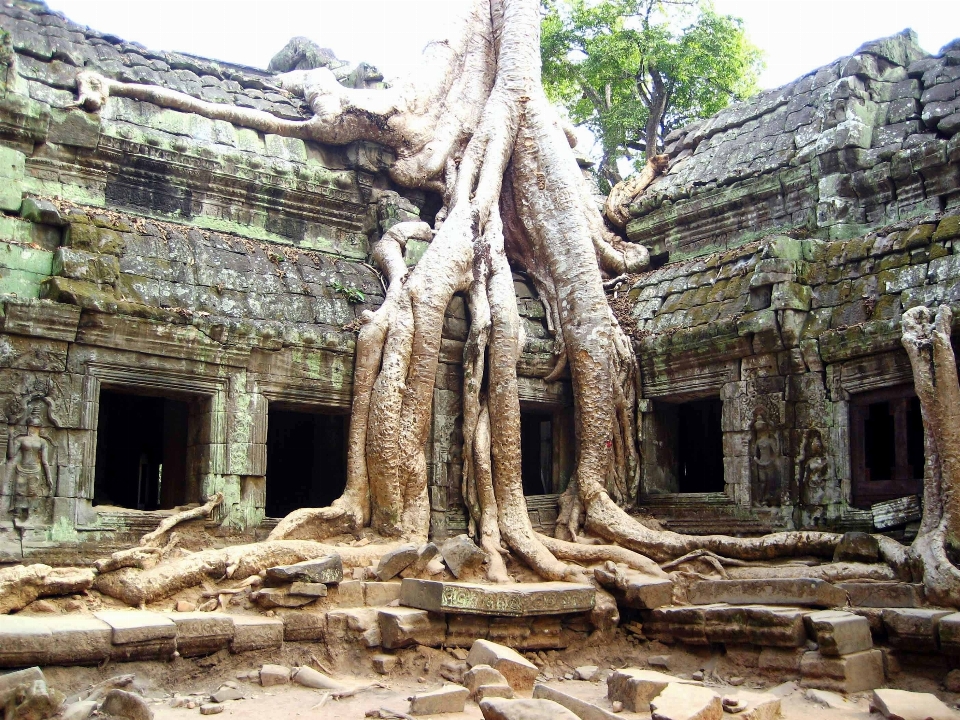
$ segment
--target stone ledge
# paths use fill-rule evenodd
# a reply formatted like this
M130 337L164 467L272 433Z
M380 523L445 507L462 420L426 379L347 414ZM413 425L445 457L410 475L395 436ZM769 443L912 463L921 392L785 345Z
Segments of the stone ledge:
M595 590L592 586L565 582L519 583L504 585L484 585L472 583L430 581L407 578L402 581L400 599L401 605L439 613L459 613L514 617L585 612L593 609L595 598Z

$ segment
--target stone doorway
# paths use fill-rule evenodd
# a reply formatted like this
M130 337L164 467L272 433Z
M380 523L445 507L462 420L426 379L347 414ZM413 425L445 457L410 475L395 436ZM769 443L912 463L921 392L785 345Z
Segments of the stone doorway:
M347 437L349 415L282 407L271 403L268 413L266 485L266 516L280 519L298 508L327 506L341 495L346 483Z
M96 463L94 486L94 504L148 511L171 508L198 500L197 479L189 461L189 436L192 399L140 394L124 389L101 389L99 400ZM203 402L198 397L192 402Z
M712 398L681 403L677 407L677 475L678 493L698 493L723 492L725 487L724 476L722 432L721 428L722 400Z

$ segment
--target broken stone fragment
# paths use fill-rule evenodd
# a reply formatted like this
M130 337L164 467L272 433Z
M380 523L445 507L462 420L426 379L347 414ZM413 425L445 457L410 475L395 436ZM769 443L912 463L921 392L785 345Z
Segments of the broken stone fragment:
M184 600L178 600L174 609L178 612L194 612L197 608L196 603Z
M241 700L244 696L240 690L229 686L224 686L211 695L211 700L216 703L222 703L233 700Z
M595 704L543 684L539 682L534 688L533 695L534 699L543 699L550 700L559 704L573 713L582 720L614 720L614 714L599 707Z
M574 713L553 701L544 699L512 699L491 698L483 700L480 704L480 709L485 720L580 720Z
M65 706L61 712L60 720L87 720L96 708L98 703L95 701L86 700L72 703Z
M285 666L273 664L266 664L261 667L259 675L261 685L265 687L290 683L291 668Z
M494 668L489 665L483 664L478 664L463 674L463 685L465 685L472 696L476 693L477 688L483 685L508 684L504 675Z
M418 547L412 544L408 544L391 550L381 557L376 569L376 576L381 581L387 581L397 576L405 569L417 560L418 552Z
M504 683L488 684L479 686L473 694L472 698L475 702L479 703L488 698L503 698L512 699L515 695L514 691L505 681Z
M800 668L803 686L849 693L873 689L882 686L884 679L883 656L881 650L873 649L836 657L823 656L819 651L807 652L802 656Z
M612 673L607 681L608 699L612 702L618 701L622 703L624 708L633 712L647 712L651 700L662 692L669 684L677 682L677 678L656 671L631 668L625 668Z
M877 712L890 720L957 720L957 713L932 694L915 692L893 689L876 689L872 694L870 704L871 712Z
M444 713L456 713L463 712L469 694L467 689L458 685L446 685L435 691L417 694L410 698L410 715L430 715Z
M587 666L579 666L575 668L575 674L578 680L591 682L597 679L599 672L599 666L589 665Z
M266 574L267 579L278 583L299 581L329 584L337 584L343 580L343 569L341 557L335 553L324 557L285 566L277 566L267 569Z
M469 667L465 661L459 661L455 660L444 662L439 669L439 673L441 677L453 683L462 684L465 673L468 671Z
M64 695L57 690L48 687L42 672L38 667L33 667L0 676L0 708L5 708L5 717L17 720L44 720L55 715L64 702Z
M153 713L143 698L133 693L118 689L108 692L100 708L101 714L112 715L133 720L153 720Z
M306 666L302 666L292 671L291 678L294 682L303 686L317 689L332 690L340 691L344 689L344 685L324 674Z
M416 560L401 572L402 577L420 577L421 575L428 574L427 569L431 562L439 557L440 551L437 545L431 542L423 544L418 550Z
M259 607L267 609L278 608L299 608L315 601L316 597L301 595L295 595L286 589L276 588L267 588L251 593L250 597Z
M708 688L692 685L676 683L670 683L664 690L650 701L650 709L653 720L720 720L724 714L720 696Z
M472 577L480 573L483 565L486 560L486 553L478 547L468 535L462 534L446 540L440 547L440 552L447 566L456 578Z
M444 642L446 634L446 625L443 616L407 607L381 609L377 612L382 645L384 649L392 650L415 645L434 647L440 647Z
M804 618L808 631L818 644L822 655L839 656L870 649L873 645L869 622L866 618L849 612L828 610L811 613Z
M307 582L297 581L292 584L289 590L290 595L310 597L314 598L321 597L326 597L328 593L327 585L320 583Z
M373 667L376 672L382 675L388 674L397 666L398 660L396 655L378 654L373 656L372 661Z
M223 705L210 703L201 705L199 709L201 715L209 715L222 713L224 709Z
M511 687L516 691L528 691L532 689L537 676L539 672L536 666L527 660L513 649L480 638L474 642L468 655L467 662L472 668L481 665L488 665L501 673Z

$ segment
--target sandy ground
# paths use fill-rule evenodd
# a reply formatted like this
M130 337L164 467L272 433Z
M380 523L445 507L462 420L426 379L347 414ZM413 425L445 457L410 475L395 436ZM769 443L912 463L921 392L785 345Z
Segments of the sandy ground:
M446 681L439 674L442 664L457 660L450 651L419 648L398 651L399 664L387 677L372 672L372 652L356 647L329 648L321 644L288 643L278 652L234 655L224 652L206 658L177 659L169 663L123 663L100 668L44 668L49 682L67 694L82 690L92 684L118 674L135 674L136 688L150 701L156 720L187 720L200 717L199 710L170 706L175 697L194 696L199 704L228 680L237 683L245 699L224 703L223 720L270 720L278 718L356 719L381 708L404 713L409 711L408 696L441 687ZM812 702L801 687L783 684L791 678L761 675L755 668L745 667L741 658L715 650L637 642L622 631L613 639L540 654L537 658L549 685L611 710L603 680L613 669L624 667L650 668L665 658L669 668L659 670L688 679L697 670L706 671L708 684L720 694L735 696L741 690L771 690L780 685L783 719L794 720L813 718L864 720L869 717L869 692L849 696L850 707L838 710ZM311 665L326 670L347 687L367 687L355 696L336 701L325 692L293 685L264 687L237 677L247 671L257 669L264 663ZM904 668L889 679L888 686L933 693L954 707L960 696L942 690L942 680L950 668L944 658L931 658L927 665ZM601 681L589 682L567 679L579 665L599 665ZM482 717L477 705L469 701L463 713L434 716L448 720L475 719ZM621 713L623 718L650 718L650 714Z

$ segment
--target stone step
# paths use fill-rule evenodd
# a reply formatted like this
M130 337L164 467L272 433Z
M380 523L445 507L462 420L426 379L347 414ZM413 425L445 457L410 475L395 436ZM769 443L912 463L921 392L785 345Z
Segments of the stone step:
M675 640L688 644L703 645L714 643L729 643L776 647L802 647L808 640L803 618L811 611L805 609L777 606L716 604L707 606L679 606L659 608L645 613L644 631L649 637L669 642Z
M594 608L596 590L591 585L563 582L522 583L487 585L474 583L437 581L408 578L402 581L400 595L401 605L437 613L473 614L508 617L526 617L544 615L588 612Z
M842 607L847 603L847 593L840 588L823 580L804 578L771 578L765 579L707 580L692 583L687 593L687 601L695 605L706 605L716 603L779 605L791 606Z

